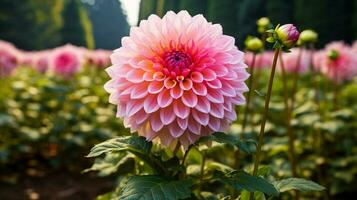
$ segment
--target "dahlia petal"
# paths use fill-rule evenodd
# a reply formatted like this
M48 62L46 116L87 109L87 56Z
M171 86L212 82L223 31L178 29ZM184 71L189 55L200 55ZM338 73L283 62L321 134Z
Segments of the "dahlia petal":
M154 79L154 74L151 72L145 72L143 76L143 80L146 81L153 81Z
M223 90L222 85L222 84L220 80L218 79L214 79L216 80L208 81L206 82L209 87L214 89L218 89L222 88Z
M181 98L183 103L187 106L192 108L196 106L198 101L197 97L193 92L187 91L185 92L184 92Z
M205 85L201 83L195 83L192 88L193 92L197 95L203 96L207 95L207 89Z
M130 97L133 99L139 99L145 97L148 93L147 89L147 85L140 85L135 87L131 90Z
M237 96L236 96L232 98L231 99L232 103L236 104L237 105L244 105L246 101L244 96L242 95L244 94L241 94L237 93Z
M143 77L144 75L144 71L140 70L132 70L130 71L126 74L126 76L127 80L134 83L140 83L144 81Z
M233 56L231 54L227 53L219 53L215 55L215 59L221 63L229 63L233 58Z
M146 113L152 113L156 111L160 108L158 104L157 103L157 97L153 95L149 95L145 98L144 103L144 109Z
M118 104L117 106L117 110L116 117L124 117L126 114L126 104Z
M165 80L165 75L161 72L155 72L153 75L154 80L159 81L161 81Z
M222 77L226 75L227 73L228 75L228 69L224 66L215 66L214 69L212 68L213 71L214 70L218 77Z
M157 100L157 104L162 108L164 108L168 106L173 102L173 98L170 95L170 91L168 90L165 90L161 91L158 95Z
M210 120L208 126L215 132L220 131L220 119L214 118L216 117L210 117Z
M183 119L179 118L175 119L177 120L177 122L181 129L182 129L186 130L188 126L188 118Z
M190 117L188 123L188 128L191 132L195 134L200 135L200 133L201 125L195 121L192 117Z
M190 90L191 89L193 84L191 80L189 79L185 79L182 81L180 81L180 88L183 90Z
M232 97L236 96L236 92L235 88L233 88L230 84L226 83L221 89L222 94L225 96Z
M110 94L109 99L109 103L113 104L117 104L119 100L120 93L118 92L114 92Z
M153 130L153 131L157 132L161 130L162 129L164 125L161 121L160 119L160 115L158 113L156 114L151 115L149 119L151 127Z
M224 98L222 94L219 90L216 90L210 89L207 94L207 96L208 100L214 103L222 103L224 102Z
M203 97L199 97L198 100L197 104L195 108L199 111L205 113L209 113L210 109L211 109L210 107L210 103L207 99Z
M211 115L217 118L221 118L220 119L224 117L224 108L222 104L211 104L211 108L210 113Z
M111 93L117 90L118 86L118 81L117 79L113 79L111 80L106 83L105 82L104 89L109 93Z
M141 110L136 113L133 117L134 118L136 123L138 124L142 124L144 121L148 119L149 115L148 116L142 108Z
M174 102L174 112L178 117L182 119L187 118L190 112L190 108L189 108L183 104L180 100Z
M216 73L212 70L208 68L205 69L201 72L203 76L203 79L207 81L211 81L217 78L216 75Z
M209 121L209 115L205 113L200 112L194 109L192 111L192 115L195 120L199 123L204 126L207 126Z
M161 121L164 125L168 125L169 124L174 120L175 120L176 117L173 111L173 106L170 106L160 110L160 117Z
M180 98L183 94L183 90L178 86L175 87L170 90L170 94L172 98L176 99Z
M178 126L177 122L174 121L174 122L169 125L168 126L169 130L171 134L171 136L175 137L173 138L177 138L179 137L184 133L185 129L181 129L179 125Z
M233 110L231 111L225 111L225 116L228 120L233 121L235 121L237 118L236 112Z
M192 72L191 75L191 79L193 82L200 83L203 81L203 77L202 73L198 72Z
M168 89L170 89L176 86L177 82L176 80L170 78L166 78L164 81L164 86Z
M161 92L164 87L164 86L163 82L155 81L153 82L151 82L148 87L148 92L151 94L156 94L160 92Z
M138 100L134 101L135 100L131 101L130 101L127 103L126 110L127 115L130 117L134 115L136 113L141 109L143 108L143 104L142 101Z

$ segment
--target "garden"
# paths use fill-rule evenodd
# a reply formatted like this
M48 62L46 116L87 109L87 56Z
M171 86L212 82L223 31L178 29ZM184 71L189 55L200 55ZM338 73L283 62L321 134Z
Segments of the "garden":
M27 0L23 2L0 0L0 166L0 199L9 200L25 199L170 200L188 199L231 200L263 200L267 199L298 200L352 200L357 194L357 30L357 1L312 1L298 0L288 2L280 0L224 0L220 1L206 0L189 1L167 0L107 0L77 0L55 1ZM331 4L338 16L331 16Z

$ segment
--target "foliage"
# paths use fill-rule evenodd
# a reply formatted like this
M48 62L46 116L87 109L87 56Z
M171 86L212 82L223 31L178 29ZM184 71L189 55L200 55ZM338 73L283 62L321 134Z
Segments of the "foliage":
M112 117L115 113L115 108L106 103L107 96L102 87L106 77L103 71L98 71L94 68L77 75L72 80L64 80L59 77L48 77L38 73L28 68L19 68L16 77L10 77L7 79L1 79L0 106L0 161L2 170L8 170L20 163L26 168L27 160L36 159L44 160L44 164L54 168L64 167L81 169L86 162L83 156L92 146L100 141L110 138L118 134L124 134L126 133L120 121Z
M319 46L322 46L328 42L334 40L344 40L349 42L356 37L356 14L357 4L355 0L340 0L342 1L328 0L323 1L317 0L296 0L292 1L280 0L271 0L267 1L261 0L227 0L223 1L211 0L188 1L184 0L178 3L173 0L166 1L160 0L147 0L141 1L140 8L139 20L146 19L149 15L154 13L162 16L166 11L171 10L175 11L180 10L188 10L191 15L202 14L206 16L208 20L221 24L226 34L233 36L237 39L238 44L242 45L245 38L249 35L257 35L255 21L261 17L266 16L270 18L273 23L293 23L301 29L313 29L319 33ZM338 26L342 21L344 26Z
M32 0L20 1L6 0L2 0L0 10L0 34L2 39L14 42L18 46L24 49L37 49L55 47L62 43L62 37L59 31L62 25L63 21L61 17L61 13L63 9L63 1Z
M86 8L92 25L93 36L95 41L95 48L114 49L120 47L121 38L129 34L129 26L126 20L126 16L124 12L121 8L121 2L117 0L104 0L99 1L97 0L94 5L86 4ZM108 35L114 36L109 38Z
M90 22L88 17L87 12L84 7L80 0L66 0L64 10L62 14L64 23L61 29L62 39L63 43L70 43L74 45L80 46L84 46L93 49L94 45L91 22Z

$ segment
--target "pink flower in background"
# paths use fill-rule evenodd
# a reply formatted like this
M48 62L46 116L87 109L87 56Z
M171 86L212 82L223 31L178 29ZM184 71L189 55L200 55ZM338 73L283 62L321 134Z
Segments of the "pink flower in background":
M36 55L34 59L34 68L40 73L44 73L48 70L49 66L49 64L51 52L50 50L44 50L46 51L41 51L36 53Z
M112 79L105 84L105 88L110 94L109 102L117 105L117 117L124 117L124 125L130 128L132 132L137 132L149 140L158 139L163 145L174 147L178 142L186 148L200 137L219 131L225 130L236 117L234 106L244 104L245 100L243 93L249 89L244 82L249 76L246 70L246 66L243 61L245 54L237 49L234 38L223 34L221 25L208 23L202 15L190 16L185 10L176 14L170 11L161 20L157 15L152 15L146 20L141 21L140 26L131 28L129 37L122 38L122 47L115 50L111 56L112 66L106 70Z
M309 51L305 50L302 51L300 60L298 62L299 56L299 51L301 51L297 48L293 48L290 53L284 53L282 54L282 58L284 62L285 71L288 73L305 73L308 71L310 63L310 55ZM278 62L279 67L278 68L280 71L281 69L280 62Z
M59 47L55 49L54 50L51 56L50 63L50 69L55 73L60 75L64 77L68 77L72 76L81 69L83 57L80 50L76 47L71 45L64 45L66 46Z
M357 40L353 42L355 43L352 44L352 49L356 55L357 53Z
M11 44L7 42L0 40L0 77L3 77L11 75L12 72L14 71L18 64L17 53L17 49Z
M333 42L328 44L325 49L323 55L320 62L321 67L320 71L325 75L332 80L336 82L340 82L344 80L351 80L357 73L357 59L351 48L343 42Z
M266 51L266 52L259 54L257 54L254 66L255 69L263 69L268 68L272 65L273 57L273 52L269 51ZM245 61L248 65L251 65L253 57L253 53L247 52L249 53L245 53L244 57Z
M97 67L101 68L108 67L110 64L110 56L112 53L112 51L110 51L102 49L99 49L95 50L86 50L85 52L85 56L88 63L88 64L97 66Z
M20 50L18 56L19 54L18 58L19 60L19 64L25 66L34 66L35 62L35 58L37 55L37 53L36 52L26 51Z
M324 50L322 50L314 52L313 57L313 67L316 72L321 72L321 66L322 60L323 58L325 53Z

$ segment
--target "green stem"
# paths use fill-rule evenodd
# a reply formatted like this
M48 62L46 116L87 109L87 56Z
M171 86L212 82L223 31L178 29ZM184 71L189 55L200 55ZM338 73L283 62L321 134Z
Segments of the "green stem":
M244 112L243 120L242 124L242 128L241 139L245 138L244 137L245 130L247 122L250 109L250 104L252 96L252 94L254 90L253 85L254 71L254 67L256 58L256 54L254 52L252 60L250 67L251 70L250 71L251 75L248 84L249 91L247 96L247 100Z
M181 165L184 165L187 158L189 152L193 146L191 146L193 145L189 146L187 150L185 151Z
M204 171L204 169L206 158L205 152L202 152L202 161L200 169L200 187L199 187L200 189L200 191L203 185Z
M337 79L334 81L333 82L333 88L334 86L333 95L333 109L335 112L338 108L338 92L339 94L338 90L338 86ZM336 77L337 75L337 69L336 71Z
M289 143L289 158L291 166L291 170L293 177L297 177L297 165L295 152L294 141L295 137L293 133L291 121L292 119L292 111L289 106L288 101L289 96L288 95L287 82L286 77L285 68L282 56L280 56L280 60L282 71L283 86L284 100L285 108L287 115L288 115L286 119L287 119L286 124L287 122L287 132L289 140L288 145Z
M181 145L179 141L178 141L173 152L173 156L175 156L180 148Z
M264 111L263 113L261 125L256 153L255 159L254 162L253 175L256 176L258 171L258 168L260 163L260 159L262 148L262 147L264 140L265 124L266 124L269 108L269 104L272 91L273 82L276 68L277 60L279 56L280 50L280 48L276 48L275 51L273 63L269 80L267 94L266 94ZM251 192L249 196L250 196L249 200L253 200L255 194Z

